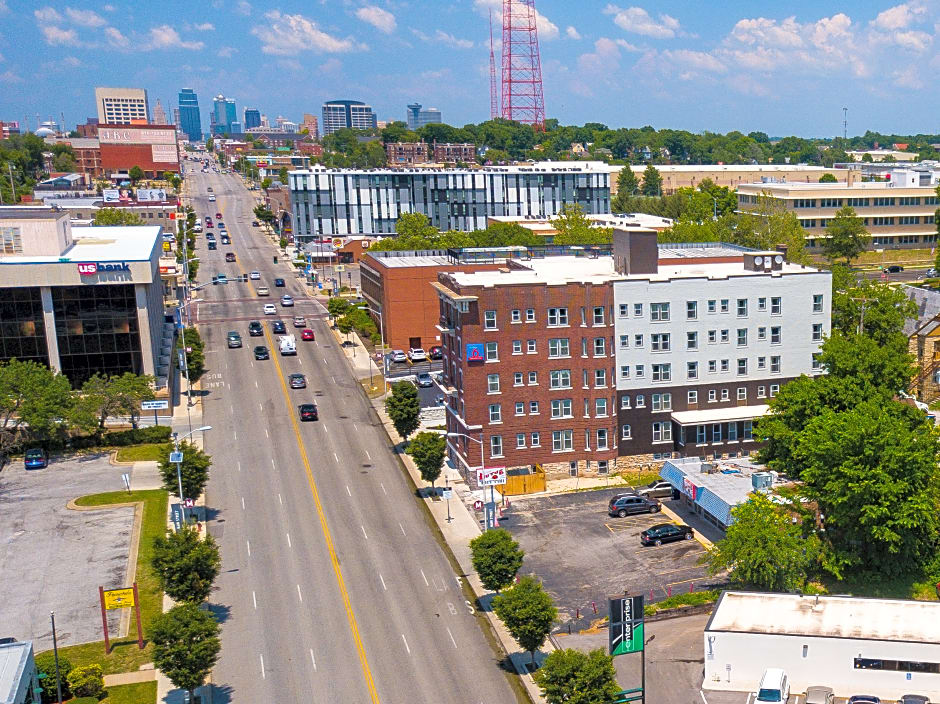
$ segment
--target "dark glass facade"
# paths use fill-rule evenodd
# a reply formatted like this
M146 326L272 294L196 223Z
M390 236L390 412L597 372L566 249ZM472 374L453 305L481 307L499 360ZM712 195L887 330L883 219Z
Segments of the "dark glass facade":
M21 360L31 360L48 366L49 360L46 340L40 287L17 287L15 288L0 288L0 361L6 361L15 358Z
M110 375L126 373L143 374L143 366L134 284L119 285L54 287L52 293L61 368L74 386L79 386L88 378L96 373Z

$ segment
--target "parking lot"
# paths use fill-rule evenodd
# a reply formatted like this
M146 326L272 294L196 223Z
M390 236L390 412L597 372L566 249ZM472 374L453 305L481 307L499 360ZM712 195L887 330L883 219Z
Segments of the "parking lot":
M48 468L26 471L20 459L7 464L0 473L0 567L4 588L4 606L0 611L0 636L33 641L36 652L52 647L49 611L55 611L59 646L103 639L98 587L124 586L133 520L133 507L96 511L74 511L65 507L70 500L84 495L122 489L121 474L130 468L109 465L107 455L90 455L78 459L58 460L54 457ZM120 610L109 611L109 629L115 634L119 626Z
M639 533L647 527L670 520L661 514L645 514L623 518L610 517L607 513L608 500L619 491L612 489L527 498L515 498L499 524L510 531L526 553L522 573L535 573L555 600L563 630L587 628L593 622L607 616L606 603L610 595L643 593L647 600L658 601L676 593L712 588L715 582L698 562L705 550L698 541L681 541L656 547L642 547Z

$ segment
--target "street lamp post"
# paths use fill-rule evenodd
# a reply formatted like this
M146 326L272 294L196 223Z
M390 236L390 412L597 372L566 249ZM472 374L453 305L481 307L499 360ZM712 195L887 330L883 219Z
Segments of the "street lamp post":
M54 615L54 611L51 611L50 614L52 630L54 650L55 671L56 677L57 701L58 704L62 704L62 695L60 673L55 622Z
M384 339L384 317L382 311L378 310L373 310L370 306L370 310L380 317L380 353L383 363L383 395L386 393L388 385L386 377L388 372L387 365L387 361L384 350L385 346Z
M199 298L186 300L179 308L186 310L187 319L187 323L184 327L182 338L182 349L183 371L187 384L187 400L186 404L187 408L188 424L191 433L192 431L191 414L190 409L194 404L192 398L192 387L188 367L188 348L185 336L185 331L189 326L189 309L190 305L200 302L204 299Z
M180 442L190 436L197 432L204 432L212 429L212 426L207 425L193 430L182 436L174 435L174 452L171 459L177 466L178 483L182 522L184 526L186 524L185 499L183 493L181 473L181 467L183 458L183 454L180 448Z
M496 527L494 522L496 507L494 485L490 483L490 500L487 505L485 515L485 523L486 531ZM463 433L449 432L445 435L448 437L463 437L473 441L480 445L481 453L481 463L480 468L482 471L485 467L484 448L483 431L481 430L479 440L472 436Z

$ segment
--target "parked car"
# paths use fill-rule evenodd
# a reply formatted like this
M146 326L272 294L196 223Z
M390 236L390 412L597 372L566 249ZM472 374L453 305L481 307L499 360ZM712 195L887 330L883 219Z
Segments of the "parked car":
M294 328L306 328L306 319L302 316L294 316L293 323Z
M686 525L664 524L657 524L641 532L640 536L641 542L644 546L653 545L659 545L680 540L690 540L694 538L694 532L692 528Z
M270 303L264 305L263 310L264 315L273 315L277 314L277 310L275 305Z
M218 273L215 277L216 283L224 285L228 283L227 275L223 273Z
M260 280L261 276L260 272L258 271L251 271L249 274L249 279L254 280Z
M418 387L426 388L433 387L433 380L431 376L428 372L422 372L416 375L416 383Z
M834 698L834 692L832 688L824 686L811 686L806 688L805 704L833 704Z
M259 345L254 348L253 352L255 360L265 360L269 359L269 351L267 347L262 345Z
M48 465L48 456L45 450L41 448L31 448L26 451L24 458L24 464L26 469L46 468Z
M317 406L312 403L307 403L299 405L299 415L301 421L314 421L318 420L318 413Z
M898 700L898 704L930 704L929 700L926 696L922 695L912 694L905 694Z
M899 273L904 270L903 266L897 265L890 265L884 268L889 273Z
M237 331L229 331L227 334L227 344L229 348L242 348L242 339L240 335Z
M236 256L234 252L227 252L225 256L225 261L228 262L235 262L236 260Z
M662 498L669 499L673 497L674 493L674 489L670 483L664 480L656 480L645 486L637 488L637 493L642 496L653 498Z
M301 333L301 339L304 341L311 341L315 340L314 330L310 329L304 329Z
M616 496L610 500L608 508L611 516L627 517L627 515L641 513L657 513L661 508L658 500L644 497L636 494L626 494L624 495Z
M253 220L251 224L252 227L259 227L260 225L258 221L257 220Z
M759 702L780 703L786 703L789 697L790 687L788 677L785 671L779 668L767 668L761 678L756 696L755 701Z
M261 323L258 321L250 321L248 328L249 336L263 336L264 332Z
M283 295L281 299L281 305L285 307L294 307L294 302L293 298L289 295Z
M443 354L441 346L431 346L428 351L428 355L429 359L434 360L439 360L443 358Z
M428 358L423 348L410 348L408 355L408 358L413 362L420 361L424 361Z
M275 277L274 282L275 287L285 287L285 280L282 278L276 278Z
M402 350L396 349L398 350L392 350L390 354L390 358L392 362L396 362L398 363L407 361L407 357Z
M286 326L282 320L273 320L272 323L272 332L276 334L286 334Z
M299 389L306 388L306 381L305 376L301 373L293 373L289 375L289 384L290 388L295 389Z
M881 700L879 697L872 695L853 695L847 700L847 704L881 704Z

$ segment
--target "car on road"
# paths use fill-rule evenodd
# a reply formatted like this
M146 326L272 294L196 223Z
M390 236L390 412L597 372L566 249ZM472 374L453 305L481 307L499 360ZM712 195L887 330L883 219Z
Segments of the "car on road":
M640 537L641 544L645 546L655 545L682 540L692 540L694 537L694 532L692 528L686 525L679 525L668 523L655 525L641 532Z
M248 326L249 336L264 336L263 327L259 321L251 321Z
M231 252L227 252L225 256L225 261L228 262L234 262L236 261L236 257L235 253Z
M847 704L881 704L881 700L879 697L872 695L853 695L847 700Z
M318 420L318 413L317 406L312 403L305 403L298 406L300 421L314 421Z
M314 330L310 329L304 329L301 333L301 339L305 341L311 341L315 340Z
M885 267L885 271L889 273L899 273L904 270L903 266L897 265L890 265Z
M403 350L397 349L391 351L390 357L391 361L399 363L407 361L407 357Z
M420 361L424 361L428 358L423 348L410 348L409 350L408 357L412 362Z
M211 229L214 227L214 226L211 220L207 220L206 227L206 228Z
M273 315L277 314L277 307L273 304L264 304L263 311L264 315Z
M443 354L441 346L431 346L428 351L428 358L431 360L440 360L443 358Z
M263 286L259 286L257 290L257 295L260 297L269 296L270 294L268 287Z
M422 372L416 375L416 383L418 387L427 388L433 387L433 380L431 376L428 372Z
M45 450L41 448L31 448L26 451L24 458L24 464L26 469L44 468L48 466L48 456Z
M228 283L227 276L226 274L222 273L218 273L215 278L215 281L219 284L226 284Z
M213 188L211 187L207 187L207 192L211 193L213 192Z
M928 278L933 278L937 277L937 269L933 267L927 269L925 275Z
M289 295L283 295L281 299L281 305L285 307L294 307L294 302L293 298Z
M276 278L275 277L274 282L275 287L285 287L285 280L282 278Z
M306 328L306 319L302 316L294 316L293 320L293 324L294 328Z
M898 700L898 704L930 704L929 700L926 696L922 695L912 694L905 694Z
M217 220L217 225L220 230L222 230L226 229L226 226L224 222L220 220Z
M641 513L655 513L659 511L661 507L658 500L637 495L638 494L624 494L613 497L610 501L608 507L608 511L611 516L627 517L627 515Z
M674 494L674 490L672 486L669 482L660 479L652 482L645 486L637 488L637 494L641 496L660 499L664 498L668 499L672 498Z
M221 239L221 243L224 245L230 245L231 241L229 237L225 235L222 235Z
M254 280L260 280L261 276L260 272L258 271L251 271L249 274L249 279Z
M227 344L228 348L242 348L242 339L240 335L237 331L229 331L227 334Z
M216 212L215 216L217 220L221 220L221 219L223 216L221 212ZM220 225L221 227L221 222Z
M208 197L209 202L214 202L216 201L216 197L214 195L210 194Z
M293 373L289 375L289 385L291 389L299 389L306 388L306 380L304 374L300 373Z
M251 224L252 227L259 227L260 225L258 221L257 220L253 220Z
M207 246L208 250L213 251L217 250L217 245L215 241L211 240L207 242Z
M834 698L834 692L832 688L824 686L811 686L806 688L805 700L805 704L833 704Z
M210 215L206 215L204 219L206 223L208 223L212 222L212 218Z
M273 320L272 323L272 332L276 334L286 334L286 326L282 320Z
M255 360L266 360L270 358L268 347L261 345L254 347L253 353Z

